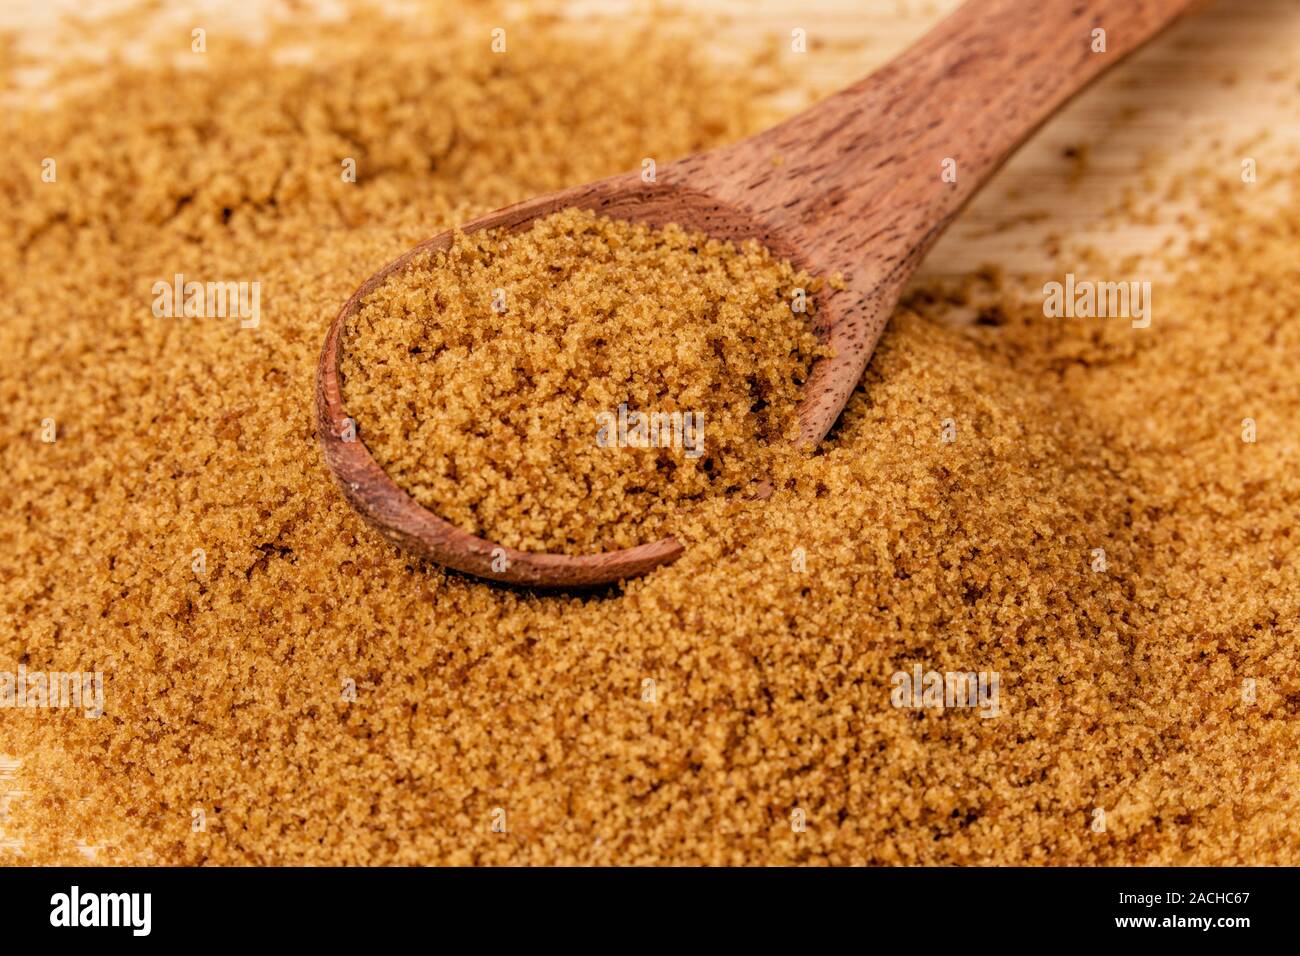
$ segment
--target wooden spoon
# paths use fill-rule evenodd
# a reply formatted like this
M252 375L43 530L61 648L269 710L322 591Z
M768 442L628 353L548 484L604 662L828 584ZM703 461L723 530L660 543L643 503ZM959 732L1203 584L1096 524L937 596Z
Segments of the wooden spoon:
M904 54L857 84L762 134L664 166L649 184L635 172L528 200L464 224L464 233L487 229L526 230L533 220L567 207L588 208L606 216L662 226L672 223L730 241L758 239L780 257L817 276L843 272L846 288L819 295L815 329L834 351L813 365L799 412L802 442L816 446L831 428L855 388L909 276L959 210L1033 131L1082 88L1200 0L970 0ZM418 255L448 249L453 233L448 231L427 240L368 279L345 304L328 331L319 363L316 387L317 423L326 461L353 507L395 542L448 567L492 580L544 588L595 585L634 577L680 556L683 547L672 538L619 551L580 556L520 552L467 533L428 511L397 486L369 454L343 408L338 367L344 325L368 294Z

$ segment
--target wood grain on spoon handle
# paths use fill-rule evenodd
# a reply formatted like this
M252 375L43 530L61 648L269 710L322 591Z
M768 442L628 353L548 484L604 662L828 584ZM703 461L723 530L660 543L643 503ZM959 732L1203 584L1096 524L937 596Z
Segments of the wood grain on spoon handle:
M710 192L752 202L781 200L772 212L786 225L806 231L810 242L830 243L843 236L859 242L887 219L920 234L951 218L1018 147L1071 97L1170 23L1199 0L970 0L903 54L873 74L773 128L710 155L720 175ZM942 182L939 163L947 157L957 161L957 181ZM1106 52L1093 52L1093 28L1106 29ZM780 155L783 164L774 168L771 157Z
M824 329L837 356L814 369L801 413L804 443L817 444L833 424L865 368L903 286L928 249L965 204L1019 146L1072 96L1201 0L970 0L902 55L873 74L776 127L738 143L686 160L677 172L685 182L757 216L820 269L842 270L848 284ZM1106 30L1104 52L1094 52L1094 28ZM955 181L942 178L944 160L954 161Z

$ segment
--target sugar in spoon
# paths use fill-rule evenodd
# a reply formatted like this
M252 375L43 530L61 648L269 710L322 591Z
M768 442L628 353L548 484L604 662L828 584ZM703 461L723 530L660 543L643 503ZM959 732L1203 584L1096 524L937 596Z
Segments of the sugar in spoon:
M731 145L687 157L659 169L653 183L632 172L527 200L463 224L465 234L485 229L526 230L535 219L571 206L659 227L674 223L727 241L759 240L777 256L814 275L843 274L845 287L819 294L814 328L833 353L813 363L798 412L801 443L814 447L829 432L859 381L902 290L924 255L958 212L1030 134L1081 89L1201 0L970 0L903 54L858 83L772 128ZM452 230L428 239L369 278L347 301L329 328L319 361L316 384L317 427L326 462L352 506L391 540L440 564L493 581L543 588L583 587L632 578L678 558L684 549L673 537L623 550L578 556L517 551L463 531L420 505L391 479L369 453L344 408L338 371L344 325L369 294L417 256L449 248Z

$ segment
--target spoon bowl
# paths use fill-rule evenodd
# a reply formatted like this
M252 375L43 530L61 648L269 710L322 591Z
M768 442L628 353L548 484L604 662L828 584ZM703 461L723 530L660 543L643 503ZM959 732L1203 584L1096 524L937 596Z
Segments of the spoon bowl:
M680 557L684 548L672 537L626 549L581 556L519 551L462 530L421 505L391 479L367 449L344 406L339 369L345 327L367 296L391 277L404 271L415 258L449 249L456 230L447 230L419 244L366 280L350 298L330 325L320 357L316 382L317 429L326 461L352 507L392 541L449 568L505 583L537 587L588 587L628 579ZM640 222L660 228L674 222L732 242L758 238L778 255L799 265L797 248L753 216L701 192L668 181L647 183L638 174L627 174L520 202L461 225L459 231L468 234L487 229L516 233L529 229L533 221L565 208L586 208L607 217Z

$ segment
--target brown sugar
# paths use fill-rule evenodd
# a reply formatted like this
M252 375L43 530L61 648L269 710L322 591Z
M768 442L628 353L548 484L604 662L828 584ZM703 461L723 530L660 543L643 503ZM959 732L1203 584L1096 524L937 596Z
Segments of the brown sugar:
M0 236L0 395L7 412L0 427L0 672L102 672L104 713L0 706L0 752L18 762L1 780L0 860L29 863L313 864L1295 864L1300 858L1297 518L1300 514L1300 322L1300 204L1288 197L1262 215L1237 204L1238 183L1194 176L1202 232L1158 285L1150 329L1111 319L1046 319L1035 285L975 276L959 298L987 321L954 328L950 289L919 287L899 310L839 424L817 454L781 463L769 501L712 494L681 514L687 550L677 563L605 593L545 596L489 586L415 561L368 528L334 488L314 438L311 393L322 336L340 305L368 275L421 240L504 203L733 140L769 122L758 72L724 73L666 18L642 32L618 25L590 42L549 17L437 5L401 28L371 12L338 26L297 19L268 39L313 55L280 59L212 28L202 67L109 63L69 78L96 84L47 108L19 104L0 116L0 182L10 226ZM152 315L152 285L176 276L261 283L261 321ZM999 675L997 708L894 705L898 677L914 670ZM509 53L489 53L489 28L507 21ZM7 85L26 65L0 43ZM57 160L57 180L41 181L43 157Z
M368 449L396 482L445 519L513 548L578 553L627 547L671 534L676 515L708 496L739 494L770 474L772 457L797 437L795 406L817 344L809 325L814 281L752 242L740 247L672 226L660 230L567 209L546 217L515 237L491 231L456 236L449 251L421 258L370 294L347 331L342 366L345 402Z

